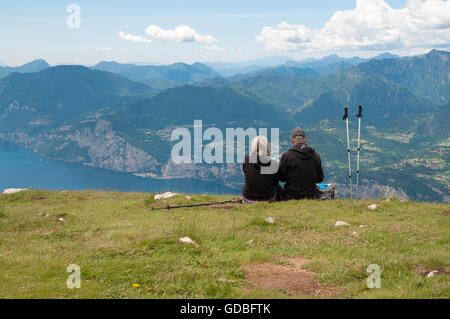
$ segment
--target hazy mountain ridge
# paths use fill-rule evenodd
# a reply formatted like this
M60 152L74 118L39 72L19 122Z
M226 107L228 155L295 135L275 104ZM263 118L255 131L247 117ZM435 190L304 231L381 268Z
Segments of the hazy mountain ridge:
M0 80L0 123L3 129L29 129L29 124L40 120L46 124L59 125L79 116L94 113L103 108L109 108L114 109L120 107L122 103L140 97L149 96L155 91L142 83L132 81L112 73L96 70L91 70L82 66L57 66L48 68L36 73L28 73L24 74L14 73Z
M32 61L21 66L16 67L2 66L0 64L0 79L14 72L23 73L31 73L38 72L47 68L51 66L44 60L42 59L38 59L33 61Z
M406 58L399 58L392 55L384 54L355 66L341 60L337 57L313 61L318 68L314 69L309 66L303 69L295 66L284 65L266 68L256 71L227 78L228 84L218 79L214 81L203 80L199 85L208 85L219 86L228 85L248 90L258 95L265 100L281 109L293 112L297 112L312 104L328 91L335 91L340 90L347 92L360 81L366 81L370 77L374 78L372 82L384 81L393 86L399 84L408 89L414 94L426 99L435 104L444 104L450 91L448 80L450 72L450 66L448 60L448 52L434 50L425 55ZM406 80L400 81L398 77L393 75L386 76L377 69L383 69L389 74L389 69L394 73L402 72L406 74ZM344 77L355 79L351 81L344 81L348 88L341 84ZM376 95L372 98L381 98Z
M220 75L212 69L203 64L197 62L191 65L183 63L176 63L168 65L158 66L149 65L141 66L130 64L121 64L113 61L108 63L104 61L91 68L106 71L118 74L134 81L139 81L157 89L166 89L172 87L190 83L213 77Z

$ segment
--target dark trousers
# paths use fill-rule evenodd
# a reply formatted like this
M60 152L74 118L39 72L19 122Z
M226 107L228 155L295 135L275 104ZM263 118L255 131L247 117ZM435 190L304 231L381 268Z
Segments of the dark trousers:
M279 201L297 200L308 199L318 199L319 197L316 191L313 195L295 195L288 193L282 188L280 187L282 190L282 192L280 192L280 197ZM278 196L277 197L278 199Z
M284 189L284 188L279 185L275 186L275 187L277 194L276 202L277 201L283 201L287 200L287 195Z

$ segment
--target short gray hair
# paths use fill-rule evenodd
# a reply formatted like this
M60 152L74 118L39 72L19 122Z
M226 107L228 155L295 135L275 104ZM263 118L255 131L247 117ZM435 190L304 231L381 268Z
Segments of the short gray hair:
M304 130L305 129L299 128L301 127L297 127L293 129L291 133L291 139L294 139L300 136L301 137L306 138L306 134Z

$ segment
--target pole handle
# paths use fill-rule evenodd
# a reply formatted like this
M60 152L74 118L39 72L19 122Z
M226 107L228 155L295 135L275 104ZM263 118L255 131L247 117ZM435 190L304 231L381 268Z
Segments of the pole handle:
M357 117L360 118L362 118L363 117L362 112L362 105L359 105L358 109L358 113Z
M345 107L345 113L343 117L343 121L344 120L348 119L348 107Z

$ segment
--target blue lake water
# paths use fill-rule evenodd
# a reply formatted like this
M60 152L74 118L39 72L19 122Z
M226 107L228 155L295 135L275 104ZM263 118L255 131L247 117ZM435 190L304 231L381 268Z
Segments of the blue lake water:
M30 150L23 149L13 144L0 141L0 193L6 188L25 188L55 190L82 190L86 189L149 192L162 192L167 191L189 193L232 194L238 194L239 190L234 189L218 184L198 180L186 179L171 179L167 180L144 178L130 174L117 172L54 160L50 160Z

